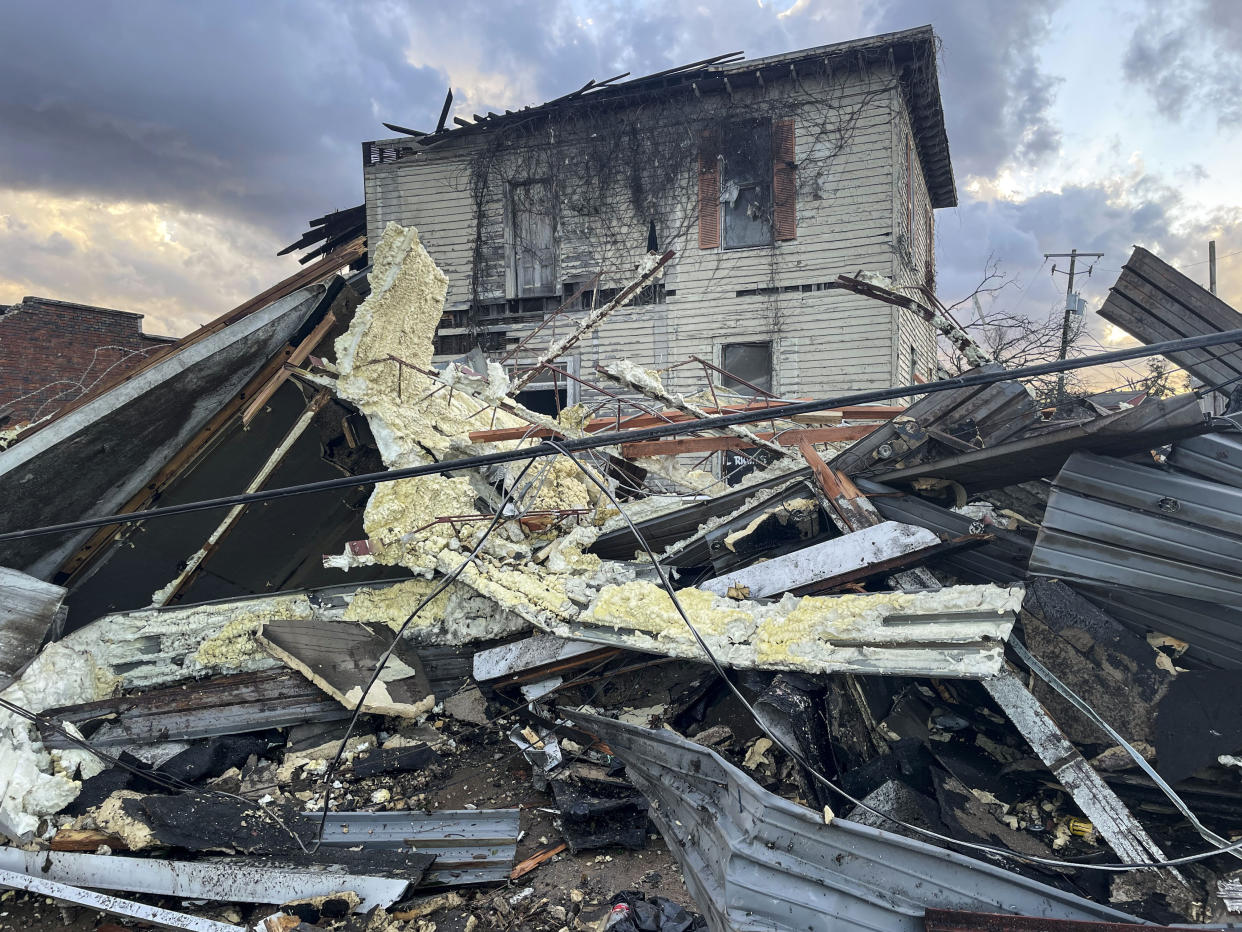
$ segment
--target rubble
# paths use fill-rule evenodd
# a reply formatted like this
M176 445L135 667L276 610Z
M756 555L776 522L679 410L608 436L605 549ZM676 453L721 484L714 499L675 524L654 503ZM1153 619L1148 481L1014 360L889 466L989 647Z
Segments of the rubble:
M184 456L201 470L237 457L246 490L181 543L184 559L157 581L135 571L126 551L151 552L142 535L97 531L90 555L65 556L64 587L15 570L0 570L0 782L0 884L176 928L420 928L581 928L609 917L617 928L959 928L988 913L1016 922L1218 923L1235 899L1242 717L1232 699L1240 674L1236 421L1202 416L1197 396L1145 400L1115 413L1082 404L1069 419L1050 416L1012 373L983 358L940 310L918 304L979 368L955 381L866 393L863 400L917 399L904 406L746 396L713 365L705 392L686 396L626 359L600 368L642 399L602 391L616 417L579 407L556 416L524 408L515 393L533 380L477 353L438 367L431 351L448 284L413 229L390 225L371 252L370 275L304 285L263 311L288 343L264 351L290 365L213 357L252 331L243 314L229 338L193 340L196 364L250 388L221 422L250 424ZM245 527L253 504L329 492L342 498L287 519L287 553L248 549ZM96 889L212 901L249 910L226 922L107 897ZM770 453L777 461L733 484L688 462L693 451ZM0 457L51 448L101 427L73 412L13 443ZM315 456L338 475L267 489L277 471ZM535 354L542 372L601 320L594 312ZM217 597L199 597L213 568L228 560L254 574ZM842 286L903 308L915 298L863 275ZM185 432L165 423L166 438L144 435L154 461L182 456ZM630 295L674 262L668 252L643 263ZM11 548L28 571L53 551L29 541ZM144 528L181 518L144 510ZM624 287L598 311L622 313ZM1220 326L1177 335L1217 340ZM24 508L13 531L40 525Z

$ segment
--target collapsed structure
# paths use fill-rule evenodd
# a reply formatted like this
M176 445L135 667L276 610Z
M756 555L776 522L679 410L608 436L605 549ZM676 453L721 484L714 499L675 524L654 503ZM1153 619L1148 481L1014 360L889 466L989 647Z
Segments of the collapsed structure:
M822 921L900 929L945 922L976 929L994 912L1054 919L1222 921L1232 901L1231 809L1242 723L1229 701L1237 666L1233 502L1239 491L1232 418L1204 418L1194 397L1146 400L1136 408L1051 419L995 365L965 388L940 385L912 405L801 405L713 388L696 400L666 391L655 374L621 363L609 368L659 404L596 420L571 407L555 418L518 405L504 367L431 364L447 282L412 229L391 225L372 251L369 274L289 284L24 437L0 455L0 479L37 490L4 535L3 799L4 883L186 929L200 919L89 892L116 889L268 904L293 917L340 922L411 922L433 889L483 890L546 862L647 843L647 818L661 830L710 929L796 928ZM434 807L438 783L470 778L472 748L511 747L511 787L549 795L564 842L521 843L527 808ZM734 485L676 463L683 444L727 439L743 450L767 443L754 426L707 430L723 413L771 423L779 459ZM148 445L79 473L68 502L40 493L75 454L142 420ZM486 921L513 922L512 893L436 900ZM1160 262L1167 287L1142 312L1203 305L1203 291ZM1242 324L1232 310L1176 334L1206 337ZM169 396L213 399L185 422ZM241 467L247 493L213 498L223 468L236 487ZM242 868L278 872L258 887L230 879ZM763 857L764 846L797 853L799 866ZM320 276L352 259L350 252L321 259ZM97 517L63 522L90 497ZM811 424L782 410L822 407ZM1114 294L1124 294L1137 273L1128 264ZM660 273L652 262L636 271L635 285ZM878 867L919 880L878 879ZM192 859L223 850L226 864Z
M1242 479L1237 416L1205 417L1196 395L1045 411L1012 372L986 360L923 287L874 274L838 276L833 290L925 322L975 367L959 380L901 384L835 400L798 401L709 365L697 392L624 358L599 359L596 402L534 410L521 400L616 311L639 317L681 258L671 250L646 254L611 293L562 312L559 332L526 335L527 364L512 369L478 352L450 362L438 356L449 282L413 227L392 223L363 240L354 214L321 218L323 246L301 272L22 432L0 455L0 490L8 502L0 538L0 885L176 929L279 929L590 928L615 903L635 929L1077 929L1074 923L1227 925L1240 903L1242 716L1237 707ZM1233 387L1242 316L1141 248L1124 269L1103 312L1218 392ZM759 459L736 471L700 468L703 453Z

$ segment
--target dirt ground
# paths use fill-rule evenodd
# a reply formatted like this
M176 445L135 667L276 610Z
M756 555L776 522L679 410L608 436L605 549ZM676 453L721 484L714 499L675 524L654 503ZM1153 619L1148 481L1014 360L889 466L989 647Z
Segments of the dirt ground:
M679 868L661 837L649 823L644 850L615 847L556 855L517 880L501 886L456 889L464 901L459 905L443 907L422 918L395 923L390 929L431 932L425 923L434 922L436 932L464 932L471 916L477 917L477 930L505 929L555 932L591 928L608 911L610 898L624 889L664 896L690 909L695 909ZM521 835L516 862L561 841L552 795L534 789L529 764L498 729L486 728L448 754L451 772L428 782L422 802L428 809L521 808ZM34 894L6 891L0 895L0 932L49 929L82 932L144 927L129 920L62 904ZM134 900L237 925L254 922L274 912L276 904L199 904L168 898L130 895ZM326 921L320 927L328 930L334 926Z

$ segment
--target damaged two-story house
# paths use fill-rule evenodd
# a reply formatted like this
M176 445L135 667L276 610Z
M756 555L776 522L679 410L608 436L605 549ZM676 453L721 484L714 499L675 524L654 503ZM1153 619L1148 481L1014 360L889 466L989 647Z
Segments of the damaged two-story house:
M578 91L543 105L446 124L449 100L436 131L363 144L367 232L374 243L391 221L413 226L450 281L445 313L436 341L437 361L445 362L479 347L495 359L507 354L549 314L570 302L564 313L509 361L517 369L635 277L635 268L648 252L676 251L663 277L599 326L558 363L568 373L592 380L594 366L624 357L655 370L698 356L751 384L788 398L908 384L933 375L937 364L933 325L908 311L839 289L835 279L863 271L888 277L904 288L934 287L934 210L957 204L937 77L936 39L930 26L753 60L730 55L634 80L592 82ZM589 398L592 390L571 379L542 377L520 399L543 411ZM702 368L665 372L666 386L687 393L703 388Z

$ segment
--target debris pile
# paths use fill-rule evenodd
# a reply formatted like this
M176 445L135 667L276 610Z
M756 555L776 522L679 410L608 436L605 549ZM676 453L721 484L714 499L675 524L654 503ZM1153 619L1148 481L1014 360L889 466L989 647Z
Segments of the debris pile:
M1083 403L1043 410L1013 374L987 361L960 380L875 393L872 402L918 396L909 406L742 396L714 382L693 398L668 391L657 375L622 359L601 368L596 404L539 414L515 398L529 379L479 355L436 367L431 351L447 284L413 229L389 226L365 274L293 280L164 358L0 450L0 487L40 477L0 537L0 729L0 884L74 906L180 929L716 929L1057 927L1064 921L1224 924L1238 908L1242 822L1242 561L1242 456L1236 416L1205 416L1195 395L1149 400L1117 412ZM1182 340L1172 358L1218 388L1223 338L1242 318L1140 249L1110 297L1143 339ZM68 476L60 457L141 422L121 461L78 472L70 499L38 508ZM545 366L656 277L674 257L664 253L539 357ZM913 300L870 278L840 284L891 303ZM731 477L702 465L721 450L755 460Z

